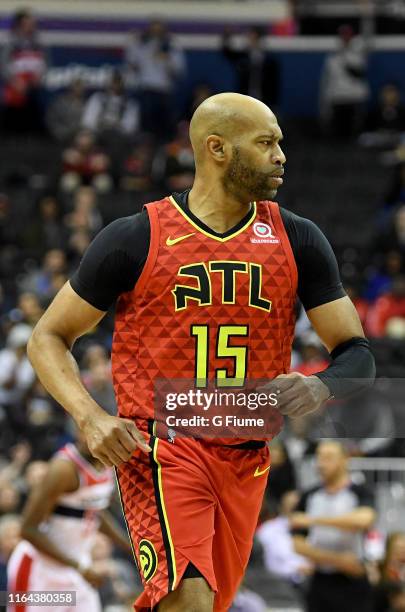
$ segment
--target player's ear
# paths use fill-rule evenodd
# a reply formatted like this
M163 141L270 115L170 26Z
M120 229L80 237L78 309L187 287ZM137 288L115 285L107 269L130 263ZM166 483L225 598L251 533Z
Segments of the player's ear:
M225 140L221 136L213 134L207 137L206 144L209 153L217 162L221 162L225 161L226 155L226 151Z

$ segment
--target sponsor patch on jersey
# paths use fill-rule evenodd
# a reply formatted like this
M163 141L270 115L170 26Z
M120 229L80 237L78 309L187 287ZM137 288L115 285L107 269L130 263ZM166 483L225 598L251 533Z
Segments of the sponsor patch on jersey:
M256 244L270 243L271 244L277 244L280 242L278 238L273 235L271 227L267 224L262 222L255 222L253 225L253 232L254 236L251 236L250 239L251 243Z
M142 539L139 544L139 550L140 568L144 578L145 582L151 580L155 573L157 568L157 554L155 548L152 543L148 540Z

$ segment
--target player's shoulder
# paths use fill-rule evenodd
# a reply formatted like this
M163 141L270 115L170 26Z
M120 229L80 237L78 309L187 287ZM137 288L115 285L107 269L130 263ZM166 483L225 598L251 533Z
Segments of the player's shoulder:
M287 209L280 207L280 214L287 234L294 250L298 250L303 247L313 246L321 249L327 247L328 243L326 236L316 223L310 219L299 215Z
M298 228L305 229L312 231L315 229L319 231L319 228L316 223L306 217L297 214L285 208L280 206L279 208L281 217L286 228L289 226L294 226Z
M128 231L132 230L134 226L136 227L141 224L141 225L148 222L148 216L147 212L144 207L142 210L134 214L127 216L120 217L114 220L107 225L106 228L111 228L120 229L124 231Z
M149 218L145 208L143 210L132 215L118 218L107 224L98 236L102 236L105 240L109 239L115 242L116 245L129 242L137 238L145 233L149 232Z

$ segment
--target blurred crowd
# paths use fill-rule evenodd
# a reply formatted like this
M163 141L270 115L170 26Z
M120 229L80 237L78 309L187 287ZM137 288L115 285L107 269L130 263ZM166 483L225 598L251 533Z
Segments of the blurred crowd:
M195 167L188 137L188 123L196 106L214 92L209 83L200 83L191 91L185 91L181 109L176 102L175 89L180 87L187 70L187 57L160 20L131 35L121 65L112 70L106 87L90 92L83 81L75 79L68 88L47 100L43 84L50 58L39 36L35 16L28 10L18 11L12 21L10 39L3 49L0 138L38 145L38 151L51 146L53 158L44 180L38 189L22 170L1 177L0 190L0 591L6 588L6 562L19 538L20 513L30 491L46 472L48 459L65 443L74 439L74 430L63 409L44 391L25 354L31 330L59 289L68 280L94 236L107 223L120 215L136 212L143 203L175 191L181 192L191 186ZM271 476L250 570L232 610L246 612L265 610L263 583L274 589L284 588L298 610L306 598L312 602L310 612L324 611L331 606L313 603L326 586L319 578L319 568L328 567L328 573L338 581L326 587L349 593L356 579L370 612L405 612L405 533L381 533L373 529L375 506L372 495L365 497L370 519L349 529L365 544L355 550L347 538L348 528L329 527L329 537L310 517L324 515L308 502L306 506L295 467L306 457L317 456L321 486L333 492L336 482L348 488L349 476L346 450L353 456L404 456L395 444L388 411L379 419L379 404L366 412L356 411L364 425L343 450L339 445L316 449L318 436L313 420L304 419L289 425L282 439L273 444ZM339 47L326 58L319 86L319 138L374 150L377 159L389 169L393 177L380 204L374 239L369 246L367 270L346 284L368 335L373 338L405 338L405 109L400 88L393 80L383 85L375 105L370 104L370 89L367 77L367 60L373 37L369 13L365 10L361 29L357 34L351 25L339 25ZM242 46L235 43L232 30L224 31L220 51L232 69L239 91L262 99L278 110L281 73L277 58L264 49L265 30L254 26L247 31ZM110 312L100 325L78 341L74 349L85 386L97 402L112 415L116 411L110 368L112 317ZM100 534L94 548L94 558L108 566L108 579L100 591L105 611L123 612L139 586L126 565L132 560L121 558L106 535ZM292 368L308 375L327 366L328 356L310 329L304 313L300 311ZM118 499L113 500L113 511L123 522ZM362 498L356 492L354 506L363 507Z

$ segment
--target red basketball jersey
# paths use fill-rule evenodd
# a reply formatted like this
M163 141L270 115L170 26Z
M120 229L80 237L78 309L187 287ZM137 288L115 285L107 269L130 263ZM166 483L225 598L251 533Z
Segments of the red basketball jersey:
M270 379L289 370L295 319L295 306L297 286L297 270L292 250L276 203L265 201L256 203L248 221L231 235L219 237L199 227L172 197L147 204L151 233L149 252L144 268L134 290L121 295L117 305L112 356L113 378L120 416L146 420L154 418L154 382L158 379L195 379L200 387L213 379L218 386L231 387L242 380Z

